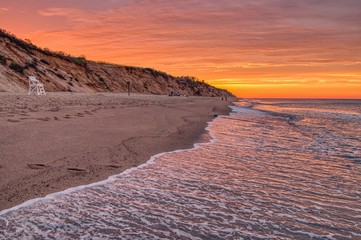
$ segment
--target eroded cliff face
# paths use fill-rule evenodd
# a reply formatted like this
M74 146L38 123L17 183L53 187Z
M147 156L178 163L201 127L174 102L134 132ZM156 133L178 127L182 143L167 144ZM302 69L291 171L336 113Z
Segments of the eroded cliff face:
M61 53L55 53L48 50L41 49L27 42L20 40L4 31L0 30L0 92L26 92L28 88L28 76L34 75L43 83L46 91L97 92L127 92L127 81L131 83L131 92L153 94L169 94L172 92L177 92L183 95L216 96L232 96L232 94L224 90L218 89L205 83L198 81L191 77L175 77L153 69L124 66L112 64L89 61L81 57L74 57Z

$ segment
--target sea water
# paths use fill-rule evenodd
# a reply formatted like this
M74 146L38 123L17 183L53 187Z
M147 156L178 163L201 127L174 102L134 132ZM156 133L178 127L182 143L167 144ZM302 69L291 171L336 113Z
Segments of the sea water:
M361 101L341 100L253 100L246 102L237 102L231 115L217 118L207 127L212 140L207 143L198 144L195 148L157 155L144 165L113 177L103 182L73 189L29 202L0 213L0 239L207 239L361 239Z

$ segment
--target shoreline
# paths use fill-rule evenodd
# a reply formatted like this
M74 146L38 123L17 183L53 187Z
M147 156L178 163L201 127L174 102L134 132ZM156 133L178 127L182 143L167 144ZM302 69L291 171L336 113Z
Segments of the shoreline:
M24 94L0 93L0 131L5 134L0 135L0 150L3 156L0 163L0 189L3 193L0 199L0 211L12 208L29 200L44 197L67 189L104 181L109 177L145 163L157 154L182 149L188 149L200 140L208 123L217 115L226 115L232 110L229 108L230 102L223 101L219 98L199 97L175 97L134 94L128 98L126 94L106 93L51 93L47 96L28 96Z
M95 186L104 185L111 182L119 177L119 176L128 174L140 169L148 166L155 163L156 159L160 157L167 154L181 152L196 149L204 144L211 144L215 142L216 138L209 132L208 127L212 124L213 120L220 116L216 116L216 117L207 122L207 127L204 129L209 139L203 141L203 138L199 138L201 141L193 143L192 147L182 149L178 149L170 151L158 153L152 156L145 162L137 166L126 169L118 174L112 175L105 179L98 182L88 183L90 184L81 185L69 188L62 191L51 193L45 196L28 200L18 205L6 209L0 210L0 217L12 211L15 211L19 209L24 208L40 201L44 201L53 199L64 194L70 194L77 191ZM225 115L219 115L222 116L227 116Z

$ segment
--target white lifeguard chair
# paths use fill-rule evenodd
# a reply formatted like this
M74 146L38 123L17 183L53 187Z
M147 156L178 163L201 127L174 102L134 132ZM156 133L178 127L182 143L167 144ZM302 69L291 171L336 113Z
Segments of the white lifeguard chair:
M35 76L29 76L29 88L28 95L31 95L33 92L37 94L35 95L46 95L43 84L42 84L37 80Z

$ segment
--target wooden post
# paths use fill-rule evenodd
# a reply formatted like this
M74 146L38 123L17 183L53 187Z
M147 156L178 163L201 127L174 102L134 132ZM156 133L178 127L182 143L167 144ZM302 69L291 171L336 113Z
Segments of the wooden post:
M131 82L129 81L127 81L128 95L129 97L130 95L130 88Z

